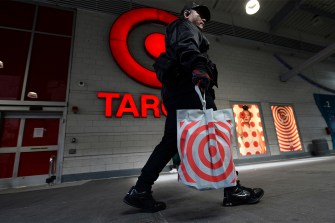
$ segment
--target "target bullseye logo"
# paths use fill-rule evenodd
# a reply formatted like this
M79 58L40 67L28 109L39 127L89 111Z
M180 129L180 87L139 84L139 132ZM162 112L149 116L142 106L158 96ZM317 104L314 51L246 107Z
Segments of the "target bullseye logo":
M166 25L177 19L177 17L169 13L162 10L151 8L141 8L139 9L131 10L121 15L114 23L110 31L109 41L110 49L115 60L124 72L132 78L145 85L156 88L160 88L161 84L156 77L155 72L148 69L139 64L133 57L129 51L127 41L130 31L137 25L147 22L162 23ZM165 51L164 40L164 35L159 33L154 33L147 36L144 44L146 50L152 57L157 58L159 54Z
M146 51L153 57L156 58L158 58L161 53L166 51L165 46L165 37L163 34L157 33L152 33L146 37L145 42L144 41Z
M199 122L181 122L180 125L181 138L179 143L179 147L182 155L181 158L183 161L181 164L182 177L184 177L187 182L194 183L194 175L195 175L209 182L218 182L226 180L233 181L235 180L235 173L232 157L225 154L230 154L231 140L232 137L230 133L231 129L231 125L224 122L209 122L208 125L203 125Z

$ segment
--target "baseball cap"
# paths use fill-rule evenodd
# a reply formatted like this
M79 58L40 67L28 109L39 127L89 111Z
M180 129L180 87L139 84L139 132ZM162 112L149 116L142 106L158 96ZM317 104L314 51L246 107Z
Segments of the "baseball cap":
M202 18L206 19L206 22L210 21L211 16L210 11L207 6L203 5L198 5L197 3L193 2L192 3L186 4L183 9L181 13L182 14L185 12L183 11L194 9L192 10L196 10L199 13Z

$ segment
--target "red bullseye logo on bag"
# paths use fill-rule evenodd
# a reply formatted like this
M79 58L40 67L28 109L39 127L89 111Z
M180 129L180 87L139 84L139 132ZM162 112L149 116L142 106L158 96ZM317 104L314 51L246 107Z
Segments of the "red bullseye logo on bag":
M155 72L148 69L139 64L133 57L130 52L127 41L130 31L139 24L147 22L153 23L162 23L166 25L174 21L177 17L169 13L162 10L150 8L143 8L139 9L135 9L125 13L118 18L113 25L110 31L110 37L109 39L110 49L115 60L122 70L133 79L147 86L156 88L160 88L161 84L156 77ZM158 58L159 54L165 51L164 35L159 33L153 33L147 37L144 43L143 43L147 52L153 57Z
M211 185L217 186L219 182L226 185L234 185L236 181L235 169L231 153L231 142L232 138L231 131L232 125L228 122L210 122L206 125L203 121L181 121L178 125L178 147L182 162L178 172L179 176L179 180L188 185L200 189L213 186ZM203 185L199 185L199 177L203 183Z

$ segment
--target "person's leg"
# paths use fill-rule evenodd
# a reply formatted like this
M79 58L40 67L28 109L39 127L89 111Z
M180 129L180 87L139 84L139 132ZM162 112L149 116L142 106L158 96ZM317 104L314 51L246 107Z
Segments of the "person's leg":
M178 166L179 166L181 161L180 158L179 153L177 153L173 156L172 161L173 159L173 166L174 168L178 168Z
M126 204L143 210L149 212L155 212L166 209L166 204L163 202L155 201L151 194L152 193L151 188L152 186L159 176L159 174L173 156L173 155L177 153L177 135L176 118L175 111L171 111L171 109L169 106L169 114L166 119L164 135L161 141L155 148L145 165L142 169L141 174L138 179L135 186L131 188L123 200Z
M156 147L143 168L136 184L135 188L140 191L151 190L151 186L152 186L159 176L159 174L166 165L170 160L177 152L177 122L176 111L179 109L201 109L202 107L199 97L195 91L185 94L176 96L172 98L165 100L164 104L168 114L165 124L164 135L161 142ZM215 106L213 99L207 99L207 107L211 107Z
M261 188L251 188L245 187L241 185L239 180L237 180L237 184L236 186L224 188L224 191L223 206L231 206L247 204L254 204L259 202L263 196L265 191ZM206 97L206 105L207 109L212 107L214 111L217 110L216 106L212 97L208 96L210 97ZM238 171L236 171L236 175L238 175Z
M180 158L178 152L172 157L172 164L173 162L171 170L170 169L169 173L176 173L178 172L178 168L180 164Z
M240 180L237 180L237 184L236 186L224 188L224 191L223 206L233 206L247 204L255 204L259 202L260 201L264 194L264 190L261 188L251 188L245 187L240 184ZM236 175L238 176L238 171L236 171Z
M187 94L179 95L169 100L165 100L164 104L167 110L168 114L165 125L164 135L161 142L156 147L143 168L135 186L131 188L123 200L127 204L141 209L146 211L153 212L159 211L165 209L166 207L165 203L155 201L151 194L151 188L152 186L159 176L159 174L169 161L177 152L177 128L176 113L177 109L202 109L201 101L195 91ZM207 108L212 108L216 109L213 99L206 97L207 104Z
M161 142L156 147L143 168L136 184L135 188L140 191L144 191L151 190L152 186L159 176L159 174L167 164L170 160L177 152L177 137L176 122L175 115L169 115L166 120L165 128L165 132Z
M265 191L261 188L249 188L245 187L240 184L240 180L237 180L237 184L236 186L224 188L224 191L223 206L233 206L247 204L255 204L259 202L263 196ZM238 176L238 171L236 171L236 175Z

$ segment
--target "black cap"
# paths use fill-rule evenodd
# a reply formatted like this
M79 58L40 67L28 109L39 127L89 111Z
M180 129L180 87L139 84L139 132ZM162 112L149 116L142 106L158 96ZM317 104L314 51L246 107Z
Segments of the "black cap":
M185 5L182 11L182 15L186 10L190 10L192 9L197 11L203 19L206 19L206 22L210 21L211 16L210 11L207 6L203 5L199 5L193 2L194 3L190 3L186 5Z

